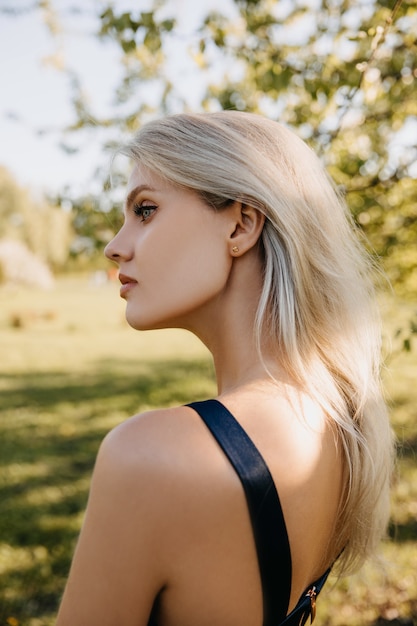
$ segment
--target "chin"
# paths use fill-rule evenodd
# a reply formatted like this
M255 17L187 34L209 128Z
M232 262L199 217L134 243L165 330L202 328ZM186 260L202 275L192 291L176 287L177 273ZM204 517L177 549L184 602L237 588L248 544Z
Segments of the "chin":
M162 329L172 328L173 326L160 320L141 318L137 316L129 315L127 312L126 319L129 325L134 329L140 331L144 331Z
M185 322L180 318L147 318L131 315L130 316L127 311L126 315L126 319L129 325L134 329L140 331L171 329L181 329L190 330Z
M146 323L146 322L135 319L136 320L131 320L128 318L126 318L129 325L132 329L140 331L153 330L157 328L160 328L160 326L156 326L150 323Z
M192 330L189 328L190 318L190 314L198 307L176 306L169 307L165 306L156 306L147 308L143 306L137 306L138 303L128 302L125 312L126 319L129 325L134 329L139 331L169 329L181 329Z

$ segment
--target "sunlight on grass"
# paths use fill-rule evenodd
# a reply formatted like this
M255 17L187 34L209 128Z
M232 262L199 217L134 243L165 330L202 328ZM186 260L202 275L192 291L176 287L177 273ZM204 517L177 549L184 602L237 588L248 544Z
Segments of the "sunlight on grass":
M417 580L415 574L415 563L417 563L417 549L416 540L399 546L387 541L382 547L380 563L367 563L359 573L349 578L344 579L324 589L322 595L319 599L320 605L317 621L319 625L334 626L362 626L366 624L373 624L380 616L388 621L399 617L414 614L417 607Z
M116 285L93 286L86 277L61 279L54 290L45 293L29 290L0 290L0 338L3 357L0 362L0 391L2 396L0 428L1 451L0 470L0 626L52 626L85 510L92 469L100 442L109 430L136 412L213 396L216 392L211 361L205 348L191 335L181 331L134 332L124 321L124 303L118 298ZM396 350L388 365L385 376L393 423L399 444L397 475L392 494L393 510L389 541L383 545L384 569L370 563L359 575L325 588L318 604L317 626L371 626L379 616L388 619L417 615L417 578L415 574L417 559L417 418L416 351L408 354ZM395 305L385 308L388 321L387 332L392 334L407 316L407 307L401 309L397 318Z
M27 493L25 497L25 503L32 506L41 506L53 503L59 503L71 496L78 493L81 489L86 491L89 487L89 480L83 479L78 481L67 484L61 484L58 486L46 486L40 487L38 486Z
M7 467L7 484L10 486L16 485L29 478L30 477L43 477L49 474L49 466L45 463L41 461L35 463L10 463Z

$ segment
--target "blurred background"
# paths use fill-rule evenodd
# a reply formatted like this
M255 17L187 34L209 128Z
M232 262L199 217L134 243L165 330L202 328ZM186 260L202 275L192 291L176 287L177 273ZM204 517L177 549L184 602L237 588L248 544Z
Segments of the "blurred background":
M354 578L335 582L319 599L317 626L413 625L417 622L417 8L414 0L41 0L0 0L0 539L0 626L47 626L53 624L86 503L91 473L99 443L109 429L136 411L207 397L216 392L211 362L204 348L191 336L179 331L133 332L124 321L124 306L118 297L117 274L103 256L103 247L119 227L128 163L118 157L111 166L113 150L143 122L169 112L233 109L258 112L288 125L317 151L344 196L368 248L384 270L376 279L384 322L385 382L393 425L398 441L398 463L393 492L390 530L378 564L370 564Z

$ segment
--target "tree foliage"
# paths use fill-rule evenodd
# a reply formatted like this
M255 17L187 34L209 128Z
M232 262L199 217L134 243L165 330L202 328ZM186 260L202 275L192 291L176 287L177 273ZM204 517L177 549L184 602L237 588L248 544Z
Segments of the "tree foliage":
M0 166L0 239L9 239L22 241L33 252L41 259L55 269L62 269L68 258L70 243L72 237L71 216L55 203L49 203L44 200L34 199L27 189L21 188L8 171Z
M268 0L234 0L235 15L233 19L218 12L208 13L190 44L190 51L201 72L208 71L214 65L221 68L214 82L208 84L201 105L208 110L219 108L260 112L290 125L321 154L335 182L344 188L353 215L365 232L375 253L383 258L388 275L400 290L417 290L417 187L416 178L417 132L417 9L413 0L390 2L354 2L350 0L321 0L313 3L299 0L287 4ZM116 15L111 8L103 12L101 36L111 35L123 51L125 68L123 97L134 99L138 80L164 80L160 109L169 110L181 98L174 93L175 88L164 76L164 44L174 27L174 19L157 19L163 5L159 4L151 11L132 20L132 13ZM122 128L133 128L141 121L140 110L133 109ZM154 63L145 63L151 54Z
M195 108L202 110L233 109L259 112L289 125L319 153L334 180L344 191L353 216L365 233L375 254L383 258L386 271L400 294L415 294L417 289L417 6L413 0L225 0L223 11L201 11L200 21L188 32L182 25L183 20L172 0L153 0L146 11L133 5L130 10L118 9L119 3L105 0L97 7L97 37L116 46L123 76L115 94L113 114L100 119L84 97L79 82L73 81L76 120L73 130L96 127L107 128L109 145L119 142L151 116ZM40 4L52 31L56 23L55 0L41 0Z

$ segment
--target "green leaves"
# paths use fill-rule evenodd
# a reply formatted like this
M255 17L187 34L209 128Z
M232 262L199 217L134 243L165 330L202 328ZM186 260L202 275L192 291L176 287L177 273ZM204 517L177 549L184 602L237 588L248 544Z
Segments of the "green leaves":
M128 55L136 50L137 46L141 43L148 48L150 52L156 52L160 50L162 45L162 34L172 31L175 25L175 19L165 19L159 22L155 18L154 11L141 12L136 20L133 16L133 12L125 12L118 15L113 11L113 8L109 7L100 15L101 25L99 36L104 37L110 36L118 42L124 53Z
M274 0L225 0L223 10L200 13L200 22L185 28L183 16L174 14L174 6L166 0L154 0L147 10L117 11L118 2L109 3L100 14L99 37L117 45L120 54L121 82L115 91L114 116L101 120L93 116L80 90L75 88L74 106L77 117L74 129L105 126L117 130L119 135L132 131L148 116L196 107L195 85L204 85L198 107L207 110L225 108L259 112L291 126L318 151L337 185L342 186L355 219L370 241L370 249L383 259L388 276L401 294L415 296L417 292L417 180L417 7L414 0L370 0L366 2L347 0L279 3Z

